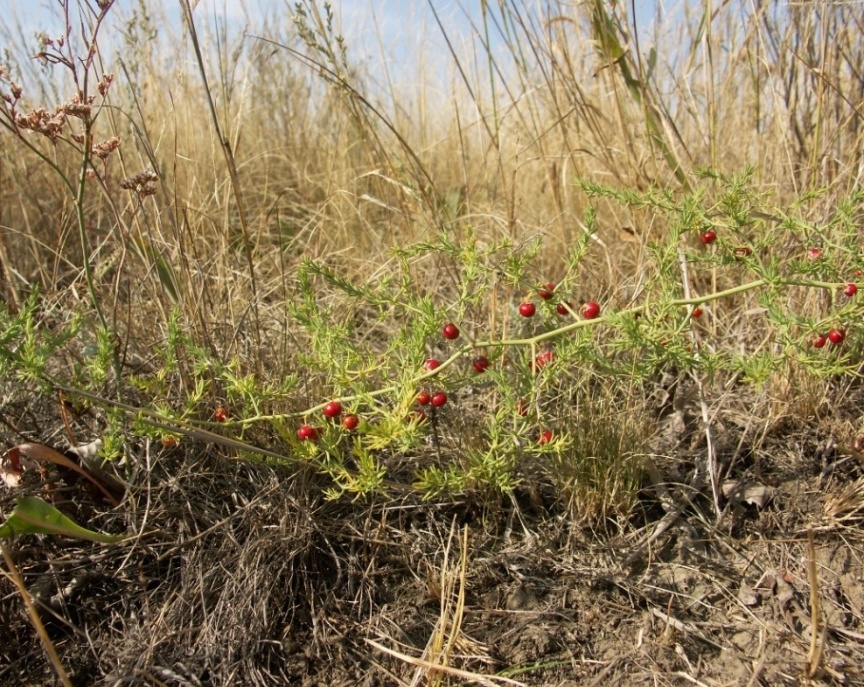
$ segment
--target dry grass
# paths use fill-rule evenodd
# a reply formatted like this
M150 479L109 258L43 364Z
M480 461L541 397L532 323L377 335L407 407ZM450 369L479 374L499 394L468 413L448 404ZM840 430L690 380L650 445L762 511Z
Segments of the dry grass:
M413 98L385 92L357 67L334 87L315 77L314 64L334 72L340 66L300 44L291 25L271 26L262 40L227 31L208 37L207 71L220 126L237 160L263 301L284 296L293 253L352 257L345 266L363 272L367 263L381 264L382 249L414 240L453 220L473 223L484 236L545 234L546 267L555 270L555 255L577 235L587 200L572 184L577 177L641 189L650 184L680 186L662 151L668 149L687 175L698 165L734 172L756 162L759 184L783 205L812 189L825 189L824 208L860 184L862 137L859 20L852 3L764 9L755 17L745 2L718 7L709 32L700 32L701 10L692 9L638 40L644 54L656 45L658 57L653 70L636 56L631 27L622 16L612 20L618 42L632 41L623 59L611 64L592 22L592 3L571 10L559 6L542 19L504 2L496 12L510 32L496 41L496 52L454 57L452 92L442 97L421 73L413 79L430 90ZM236 318L234 302L247 302L249 277L236 262L239 220L219 141L215 139L200 78L195 75L188 38L166 27L159 52L132 32L121 49L127 73L118 72L102 134L123 137L123 160L112 160L108 178L120 179L155 165L161 177L157 207L137 210L115 189L88 208L88 221L99 240L121 232L152 244L175 269L183 291L181 302L194 322L205 298L212 320ZM53 288L70 249L63 238L68 221L45 209L63 206L62 191L45 172L7 146L2 174L6 252L26 279ZM652 237L651 218L606 210L600 230L595 279L608 286L639 274L643 243ZM147 262L130 255L123 276L131 292L147 294L153 305L166 299ZM96 244L100 263L109 263L125 241ZM27 79L25 96L43 104Z
M82 251L89 250L98 302L117 337L116 350L135 377L124 403L145 399L175 327L201 350L182 349L162 391L171 402L196 397L205 423L229 393L215 381L197 398L194 382L223 365L261 396L261 412L294 412L319 404L330 382L305 364L308 342L289 307L305 296L298 276L304 258L318 259L343 278L369 284L404 276L391 249L437 238L443 229L487 247L506 237L520 247L542 238L530 278L540 284L565 270L565 252L584 238L589 207L599 214L572 296L626 309L654 270L650 246L670 231L660 212L589 197L580 181L677 194L694 187L700 167L731 175L755 164L754 191L768 208L796 206L818 228L834 216L842 199L861 189L864 170L864 23L857 3L688 3L643 35L620 4L552 2L541 16L517 2L502 0L479 16L467 50L453 40L395 76L351 61L322 8L308 1L300 25L281 17L245 34L225 25L205 26L200 7L191 13L203 51L198 65L191 26L174 26L144 6L120 8L132 22L110 36L97 64L116 76L98 124L98 140L119 136L123 144L91 184L83 212L89 248L79 240L75 204L49 167L0 129L0 286L11 313L23 310L30 293L40 290L39 327L62 334L76 312L91 313ZM792 363L756 391L728 377L632 380L573 371L534 400L576 438L553 455L529 456L505 490L426 499L407 488L420 466L469 465L483 449L484 414L496 392L479 385L417 445L377 456L397 485L385 495L326 500L327 478L274 457L304 457L285 426L238 427L238 439L276 451L258 456L227 443L221 456L201 432L175 449L129 430L123 439L128 493L114 511L61 474L25 486L46 493L100 529L138 535L112 549L66 548L55 542L23 542L11 553L73 684L119 685L430 684L482 683L626 684L650 677L657 684L777 684L806 678L813 684L854 684L861 655L861 476L857 450L836 452L861 434L858 381L825 380ZM12 379L2 381L4 443L88 441L112 420L110 406L76 406L34 384L32 398ZM705 311L706 345L776 354L780 345L765 338L758 295L744 293ZM17 596L5 589L2 680L48 681L47 664L32 633ZM13 27L1 26L12 79L21 82L28 107L51 107L67 98L73 85L39 72ZM318 305L368 329L360 350L387 354L398 323L323 286ZM451 304L459 294L460 265L433 253L411 264L412 289ZM720 501L695 474L720 455L724 477L773 487L770 507ZM471 323L478 331L510 327L508 309L521 293L503 285ZM789 309L814 317L830 312L828 297L792 287L783 296ZM33 139L37 150L72 177L81 162L64 147ZM737 285L735 270L681 281L704 295ZM119 184L150 168L160 177L153 196L139 197ZM66 350L50 372L85 364L90 352ZM263 394L297 375L290 395ZM793 246L771 246L782 257Z

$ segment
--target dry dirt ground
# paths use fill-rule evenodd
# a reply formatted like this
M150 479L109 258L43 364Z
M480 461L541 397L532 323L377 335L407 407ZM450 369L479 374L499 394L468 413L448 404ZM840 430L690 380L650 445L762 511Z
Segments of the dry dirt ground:
M719 522L708 490L686 486L705 449L704 427L672 416L654 441L650 469L637 509L628 520L603 527L578 524L539 485L511 499L436 503L413 498L325 501L319 477L269 465L227 459L216 448L188 442L171 449L140 444L124 502L114 510L58 469L26 475L24 487L0 492L0 506L6 516L21 493L41 494L83 524L106 532L142 534L125 544L106 546L32 535L14 541L11 552L73 684L178 686L259 685L348 686L448 684L603 685L864 685L864 545L859 524L864 512L864 468L848 437L831 432L858 419L819 424L819 431L780 424L762 431L755 442L745 414L715 414L714 434L725 473ZM0 685L59 685L12 582L0 577ZM8 407L4 417L19 428L25 418Z

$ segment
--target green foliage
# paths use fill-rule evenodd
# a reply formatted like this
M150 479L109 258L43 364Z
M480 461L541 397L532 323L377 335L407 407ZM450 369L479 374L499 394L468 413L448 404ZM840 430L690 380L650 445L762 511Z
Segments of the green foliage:
M124 540L123 536L108 535L83 528L54 507L37 497L20 497L12 513L0 527L0 538L9 538L26 534L52 534L102 543L114 543Z
M79 314L68 315L64 321L50 323L41 319L41 301L38 290L34 290L17 313L11 313L6 305L0 303L0 377L13 376L24 384L35 382L43 391L51 387L47 383L49 361L81 334L82 318Z
M642 477L639 457L652 430L638 402L661 372L695 377L707 384L766 384L790 365L825 380L858 373L862 342L862 299L842 296L842 285L860 278L862 192L854 193L825 213L823 189L808 189L786 207L773 207L752 166L735 175L709 168L687 175L677 155L701 159L679 132L669 108L652 85L658 53L653 48L643 64L616 6L596 0L587 4L586 25L597 59L597 80L609 76L619 115L632 111L634 157L649 158L635 145L641 137L679 188L611 188L587 180L577 182L578 199L597 203L585 211L583 231L560 250L541 232L522 238L512 227L527 224L516 183L537 148L523 140L537 136L543 156L557 144L540 111L513 102L513 119L536 120L541 128L524 135L511 180L491 192L508 196L511 239L494 239L464 222L470 205L462 192L442 192L399 130L361 91L330 3L298 2L293 11L294 26L306 51L288 50L323 78L349 117L357 147L404 198L403 215L426 230L424 241L400 248L361 279L345 275L340 256L323 250L285 269L284 305L265 288L253 287L247 315L228 323L226 336L209 319L220 297L180 280L208 263L184 221L171 228L182 237L183 261L172 265L172 247L129 221L180 215L176 180L173 208L145 205L142 185L129 213L116 209L111 234L128 260L153 276L149 283L118 270L113 292L148 283L169 300L149 342L136 350L135 328L102 304L110 285L90 268L97 255L87 212L97 181L115 209L113 169L96 160L101 126L118 108L106 106L110 78L100 72L95 31L82 24L74 40L86 50L46 42L44 62L70 71L87 106L52 138L24 135L16 110L19 98L7 72L0 72L0 124L10 139L53 172L67 193L79 235L78 255L56 255L82 273L91 299L87 307L74 300L75 318L51 316L53 305L33 296L16 312L0 311L0 372L27 391L76 386L99 404L104 455L118 457L136 437L154 440L213 430L286 453L322 475L330 496L356 498L412 487L428 498L470 494L495 499L542 477L576 508L603 514L625 510ZM652 219L652 236L627 284L596 285L591 268L615 243L597 233L598 214L614 203ZM492 113L480 97L471 96L499 158L488 166L505 179L505 122L494 56L488 51ZM551 67L555 89L573 87L576 117L602 133L601 114L573 78ZM156 26L141 3L125 34L132 53L146 48ZM239 217L247 250L251 247L235 168L230 181L235 194L224 229L229 246ZM363 420L354 431L320 415L323 404L334 398ZM580 298L601 302L599 319L561 318L555 306L567 302L577 314ZM417 406L418 391L446 391L450 401L439 409ZM834 327L847 331L845 342L816 350L810 341ZM316 217L311 196L291 187L304 202L289 212L293 220ZM439 334L445 321L457 323L463 335L452 343ZM557 283L553 300L541 302L536 289L550 279ZM125 352L146 353L140 369L123 368ZM470 364L478 353L491 358L491 368L478 376ZM539 310L532 319L521 318L514 307L530 299ZM301 422L316 428L317 440L300 440L295 432ZM218 142L226 150L242 137L227 129ZM487 180L473 179L465 154L463 183L481 187ZM70 173L54 152L67 150L76 162ZM517 69L524 79L531 70L523 54ZM526 78L518 92L543 91ZM296 246L304 233L298 227L285 245ZM708 246L699 237L710 229L718 238ZM427 371L424 360L435 357L443 365ZM229 88L221 103L232 118ZM332 101L323 102L319 114L334 112ZM505 22L513 22L506 3L500 8ZM567 55L564 29L557 50ZM564 218L570 212L559 199L557 211Z
M183 308L187 288L162 245L144 232L129 231L124 217L116 217L123 250L154 276L151 283L168 300L146 364L132 372L122 364L136 328L108 318L100 296L105 289L91 269L93 250L84 211L92 195L84 181L95 178L108 190L109 174L94 161L111 153L94 139L111 80L88 55L82 62L60 44L46 47L56 63L100 86L75 124L65 120L50 145L66 145L75 153L80 173L70 174L23 132L15 110L19 98L4 70L0 123L15 141L57 175L71 197L90 303L59 319L35 291L16 312L0 308L0 373L31 389L73 388L102 407L103 457L120 457L135 438L171 442L207 430L244 442L259 442L270 460L276 450L323 476L328 497L360 498L412 488L426 498L472 494L489 501L512 495L533 480L544 478L573 510L606 517L629 508L642 476L641 456L652 428L639 401L661 373L695 377L707 384L768 385L776 374L794 365L823 380L857 373L864 336L857 325L864 314L862 299L842 295L844 284L861 278L864 260L859 240L864 191L853 192L825 216L813 210L824 194L812 189L784 207L774 207L751 166L736 175L706 168L686 177L666 132L674 128L667 111L658 106L614 12L598 0L590 4L590 29L600 61L623 79L627 96L638 106L648 137L683 190L615 188L582 179L575 186L592 204L584 213L583 230L555 256L556 274L546 274L540 262L550 250L544 233L495 240L464 221L467 205L459 193L442 194L398 130L359 92L330 6L303 1L295 7L294 22L307 53L294 53L319 71L343 102L358 133L374 152L387 159L385 133L406 153L388 172L404 168L406 179L387 179L407 194L439 209L424 240L394 250L372 275L347 276L338 255L300 258L286 284L284 304L257 292L236 171L232 176L253 286L249 328L232 321L232 335L220 338ZM613 246L598 234L600 208L611 204L651 216L656 229L627 285L611 284L594 293L590 265ZM138 192L133 217L145 216L144 199L154 194L154 173L122 187ZM333 398L361 421L349 430L319 412ZM136 45L153 27L142 8L126 39ZM810 341L834 328L845 331L845 342L815 349ZM449 402L438 408L418 406L418 392L447 392ZM581 318L577 298L600 301L599 318ZM444 340L440 328L451 321L462 331L457 341ZM491 359L490 369L477 374L470 361L480 354ZM267 330L260 317L268 307L282 328ZM537 306L536 316L524 318L515 309L526 300ZM537 290L548 281L556 281L552 299L541 299ZM300 423L314 429L314 439L295 434ZM501 145L496 103L494 145ZM423 366L430 357L441 361L437 370Z
M607 515L628 510L641 480L641 455L651 431L645 412L634 404L662 371L696 375L710 384L735 378L739 384L765 385L790 364L825 378L856 374L863 336L855 325L863 316L861 300L839 293L862 263L854 227L864 196L852 195L820 226L804 220L801 208L774 208L752 186L753 169L735 177L703 172L702 185L677 197L650 189L643 194L584 184L590 195L653 210L668 231L650 245L639 292L626 308L615 309L610 298L596 320L562 318L555 310L581 281L581 262L591 255L595 212L586 215L588 230L566 255L566 271L548 302L537 297L537 288L547 280L534 267L543 242L482 242L470 227L394 251L396 271L358 282L341 275L336 267L305 258L297 273L298 295L284 305L294 322L294 373L278 378L259 375L236 356L225 362L197 343L175 308L170 311L156 369L127 380L147 396L151 413L139 415L131 428L121 410L108 404L102 454L110 458L121 455L130 430L152 439L181 436L183 427L225 425L221 430L238 437L267 428L299 458L331 481L327 496L358 498L389 491L408 457L415 467L408 483L427 499L474 493L488 499L513 494L539 466L574 511ZM72 376L93 392L110 383L117 338L107 329L81 330L79 317L57 335L38 316L41 301L34 295L17 314L0 311L2 366L22 378L50 385L53 359L78 340L84 365ZM723 324L724 313L743 309L760 320L758 341L735 340L740 330ZM351 432L317 414L333 398L363 421ZM812 337L833 327L849 329L845 343L818 351L811 346ZM439 292L425 293L416 274L432 263L447 277ZM448 392L447 406L420 408L415 401L419 390ZM293 429L301 420L317 428L318 440L299 441ZM538 315L527 320L514 312L517 303L527 297L538 306ZM449 343L440 335L442 324L453 321L461 328L461 338ZM491 368L479 376L470 365L479 351L491 357ZM813 309L805 295L814 291L828 293L828 308ZM231 408L227 421L212 418L215 397ZM712 327L691 315L695 305L710 312ZM705 246L698 238L709 227L717 233L717 241ZM430 372L422 364L437 356L443 365ZM484 409L468 409L474 397ZM535 361L549 355L541 370Z

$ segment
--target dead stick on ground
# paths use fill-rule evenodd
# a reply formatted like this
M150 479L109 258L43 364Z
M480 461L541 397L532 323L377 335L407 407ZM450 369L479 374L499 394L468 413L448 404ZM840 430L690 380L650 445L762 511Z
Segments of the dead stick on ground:
M823 626L820 638L820 623L821 609L814 532L809 528L807 544L807 571L810 590L811 634L808 656L807 675L810 678L814 677L820 666L824 650L824 644L827 637L827 623Z

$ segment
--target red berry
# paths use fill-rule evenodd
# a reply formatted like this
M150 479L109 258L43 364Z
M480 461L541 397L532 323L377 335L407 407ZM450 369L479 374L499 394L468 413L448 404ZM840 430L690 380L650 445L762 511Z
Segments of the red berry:
M341 414L342 410L341 404L337 401L331 401L325 405L322 411L325 416L332 419L337 417Z
M813 261L820 259L822 256L821 249L814 247L812 247L807 250L806 255L806 259Z
M177 438L171 435L165 435L161 437L161 443L164 449L176 447L178 443Z
M302 441L310 440L312 441L317 440L318 436L317 430L313 427L309 425L303 424L297 431L297 437Z
M538 354L532 363L531 366L534 371L537 372L543 368L546 364L550 363L554 360L555 356L554 351L545 351L545 352Z
M697 307L696 308L695 307L690 315L694 318L700 318L703 313L701 307Z
M441 407L446 404L448 399L446 393L442 392L436 392L431 398L431 405L434 407Z
M541 298L545 300L549 300L553 297L553 293L555 289L555 284L550 282L540 288L538 292Z
M812 345L816 348L820 349L824 347L827 341L827 336L823 334L819 334L812 339Z
M839 328L835 328L830 330L828 334L828 338L832 344L837 345L841 344L846 338L846 334L844 330Z
M460 334L460 332L457 326L451 323L447 323L443 328L442 333L444 337L449 340L454 340L458 338Z
M342 420L342 424L345 429L349 431L356 429L359 424L359 419L356 415L352 414L346 414Z
M553 434L551 430L546 430L539 433L538 438L538 442L541 446L547 444L553 440Z
M474 358L472 362L473 367L477 373L481 373L486 371L490 364L489 359L485 356L481 355Z
M431 371L436 370L441 364L437 359L431 358L425 361L424 366L426 370Z
M533 303L525 302L519 305L519 313L524 317L529 318L535 315L536 309Z
M428 405L431 401L431 397L429 393L425 391L420 391L417 396L416 401L419 405L424 406Z
M750 248L746 246L736 247L733 251L733 253L736 258L741 258L750 256L752 252Z
M848 283L844 289L843 293L848 297L852 297L857 294L858 288L855 283Z
M568 316L570 313L567 307L564 303L559 303L556 307L557 313L562 316Z
M227 422L229 418L229 413L227 409L224 405L219 405L214 411L213 415L216 422L223 423Z
M716 232L712 230L709 230L701 234L700 238L703 243L707 244L711 244L715 242L717 238Z
M600 308L599 304L593 301L589 301L582 306L581 311L582 314L585 319L593 319L597 317L600 312Z

